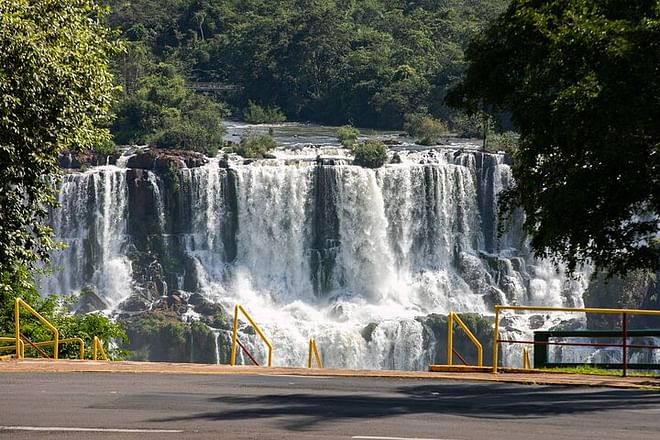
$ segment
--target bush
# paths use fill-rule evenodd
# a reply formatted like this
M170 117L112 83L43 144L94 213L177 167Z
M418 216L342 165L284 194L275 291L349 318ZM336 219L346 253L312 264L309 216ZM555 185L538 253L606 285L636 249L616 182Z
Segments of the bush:
M275 140L269 135L249 135L240 139L240 143L233 147L233 152L245 158L261 158L265 157L266 153L277 146Z
M359 130L350 125L344 125L337 130L337 137L340 143L345 147L349 148L353 146L356 142L360 134Z
M353 164L368 168L378 168L384 165L387 161L387 147L382 142L371 140L355 145L352 150L354 157Z
M245 122L253 124L277 123L286 121L286 117L278 107L263 107L251 101L248 101L248 106L245 110L243 115Z
M519 139L519 134L511 131L506 132L492 135L487 140L487 149L495 151L503 151L508 153L512 153L517 148Z
M483 139L484 131L491 134L494 130L494 123L491 117L482 113L477 113L470 115L463 113L461 113L451 122L458 137L465 138L474 138Z
M444 122L440 121L422 113L414 113L405 116L405 120L404 129L422 145L435 145L441 136L448 134L448 129Z
M93 147L93 151L100 154L107 155L114 155L117 151L117 147L113 141L109 139L101 143L97 144Z

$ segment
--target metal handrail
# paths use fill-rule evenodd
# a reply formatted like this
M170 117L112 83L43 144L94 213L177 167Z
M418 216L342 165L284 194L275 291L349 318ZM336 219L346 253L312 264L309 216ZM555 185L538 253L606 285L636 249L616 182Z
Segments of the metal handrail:
M231 366L235 365L237 343L238 323L238 312L240 311L247 319L268 348L268 367L272 367L272 345L266 337L263 332L255 322L241 305L237 304L234 310L233 330L232 337L232 343L230 361Z
M625 377L627 373L627 350L630 346L627 342L628 335L627 320L627 315L643 315L660 316L660 310L624 309L600 308L577 308L573 307L569 308L530 306L515 306L495 305L495 316L493 346L493 358L492 373L498 373L498 344L501 342L519 342L517 341L507 341L499 339L499 331L500 311L504 310L519 311L559 312L595 313L600 314L618 314L622 315L622 333L623 343L620 345L622 349L622 373ZM571 343L561 345L588 345L592 346L598 344L583 344Z
M310 339L309 343L308 360L307 366L308 368L312 368L312 355L315 358L317 367L322 369L323 368L324 368L319 355L316 344L314 339Z
M483 346L458 315L454 312L450 312L448 316L448 329L447 336L448 340L447 345L447 364L451 366L453 363L453 356L454 352L453 345L453 325L454 321L460 326L476 348L477 350L478 365L479 367L483 366Z
M28 304L20 298L16 298L15 301L14 315L15 321L15 345L20 346L21 337L20 326L20 310L21 306L34 316L52 332L54 336L53 339L53 358L58 360L59 342L59 330L54 326ZM25 353L17 353L17 358L22 359L24 354Z
M97 360L98 356L99 353L104 361L109 361L109 359L103 347L103 345L99 338L96 336L93 337L92 354L92 360Z
M8 346L4 346L0 345L0 351L7 350L14 350L15 352L16 348L15 341L16 341L15 337L0 337L0 342L14 342L14 345ZM23 341L19 339L19 346L20 352L23 358L25 352L24 345L25 345ZM18 353L17 353L15 357L20 358Z

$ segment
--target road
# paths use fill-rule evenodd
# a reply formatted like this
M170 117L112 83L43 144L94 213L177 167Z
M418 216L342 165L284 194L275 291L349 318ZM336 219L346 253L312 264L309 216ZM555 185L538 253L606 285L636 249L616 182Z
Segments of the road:
M464 440L650 439L657 440L660 430L660 393L636 390L520 385L501 383L471 383L447 380L294 376L258 374L232 375L82 373L1 373L0 378L0 439L155 439L352 439L356 440L421 439Z

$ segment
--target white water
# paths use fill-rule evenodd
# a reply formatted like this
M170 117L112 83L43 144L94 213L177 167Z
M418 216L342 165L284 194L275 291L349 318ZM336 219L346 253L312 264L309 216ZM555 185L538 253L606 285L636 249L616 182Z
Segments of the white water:
M492 229L486 232L478 201L479 197L494 210L495 194L510 182L510 169L499 156L493 156L492 177L479 176L474 154L450 149L438 152L401 153L404 163L374 170L342 165L326 168L336 186L329 202L336 208L323 219L332 225L325 240L334 243L328 248L312 250L316 209L314 178L318 168L310 161L290 162L283 158L235 166L237 210L236 259L228 262L223 238L229 213L227 172L214 159L201 168L181 170L181 187L189 196L191 223L181 237L185 253L193 259L201 293L231 310L237 302L245 306L274 344L274 365L305 366L309 338L314 338L326 367L424 369L441 345L416 317L452 311L489 314L487 299L496 295L499 303L553 306L581 306L582 281L571 282L548 263L533 259L515 231L498 239ZM125 168L103 167L66 176L62 192L63 207L53 214L56 235L72 245L57 260L66 269L48 282L47 291L65 293L76 291L88 283L96 286L103 297L114 305L131 292L131 266L126 254L127 185ZM332 260L324 290L316 292L311 275L310 256L317 251ZM157 175L148 171L161 232L168 222ZM241 336L262 363L266 358L265 347L255 334ZM530 324L522 318L514 330L516 337L531 337ZM519 347L506 347L508 363L520 358ZM368 341L361 333L369 323L378 323ZM83 250L85 241L93 240L92 254ZM542 323L545 329L559 322L554 318ZM95 263L92 276L85 270L90 261ZM488 249L487 242L499 244L499 249ZM220 357L216 335L216 361ZM497 217L487 219L496 227Z
M41 290L47 293L74 293L87 285L96 286L101 297L111 306L115 305L131 293L131 281L132 273L130 261L125 254L125 246L127 242L126 226L127 212L127 199L126 170L111 166L103 166L81 173L64 175L59 201L62 206L54 211L52 224L56 238L66 244L67 248L63 252L53 253L52 264L57 272L46 280Z

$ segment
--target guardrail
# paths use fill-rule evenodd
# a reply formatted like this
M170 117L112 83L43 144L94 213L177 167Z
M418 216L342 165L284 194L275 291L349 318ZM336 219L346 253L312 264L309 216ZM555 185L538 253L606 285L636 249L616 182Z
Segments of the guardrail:
M571 342L537 342L537 344L550 345L581 346L601 346L605 345L613 347L621 347L622 351L622 362L621 367L623 376L627 376L628 364L628 348L633 348L637 347L646 348L660 348L653 346L639 346L628 343L628 337L631 336L631 332L628 328L628 315L637 315L660 316L660 310L622 309L596 308L563 308L528 306L511 306L495 305L495 316L493 346L493 358L492 373L498 373L498 348L500 343L534 344L535 341L515 340L505 340L499 338L499 332L500 312L507 310L518 312L524 311L541 312L583 313L606 314L612 314L621 315L621 330L613 332L621 336L622 342L618 344L583 343Z
M103 347L103 345L100 339L96 336L93 337L92 350L92 360L97 360L99 353L102 359L103 360L108 361L109 359Z
M5 346L0 345L0 351L16 351L16 347L15 343L16 341L15 337L0 337L0 342L13 342L14 344L15 345ZM21 340L19 340L19 350L23 358L25 351L24 346L24 342ZM19 353L17 352L16 354L16 358L19 358Z
M453 365L453 355L456 354L466 366L468 364L463 357L453 349L453 332L454 330L453 325L454 321L460 326L476 348L477 350L478 366L483 367L483 347L476 337L458 315L454 312L450 312L448 316L447 347L447 365Z
M15 321L15 346L20 346L21 337L20 326L20 312L22 307L35 317L53 333L53 359L58 359L59 343L59 330L54 326L28 304L20 298L16 298L15 301L14 315ZM17 350L17 358L22 359L24 353L19 353Z
M267 366L272 367L272 345L263 332L243 307L239 303L235 307L234 312L231 353L230 358L230 365L233 366L235 365L237 343L238 323L238 315L240 311L250 323L256 332L268 348L268 359Z
M80 338L67 338L59 340L59 346L70 343L75 343L79 345L79 359L84 359L85 351L85 345L84 341ZM54 341L50 341L36 342L30 342L30 346L31 345L38 347L45 347L54 345ZM25 344L21 339L19 344L21 352L22 353L21 358L25 358ZM15 350L16 346L12 345L13 346L0 346L0 350ZM0 342L6 342L10 341L15 342L15 338L6 338L2 337L4 338L0 338Z
M320 358L315 341L314 339L310 339L309 343L308 360L307 366L308 368L312 368L312 355L315 358L317 367L322 369L323 365Z

